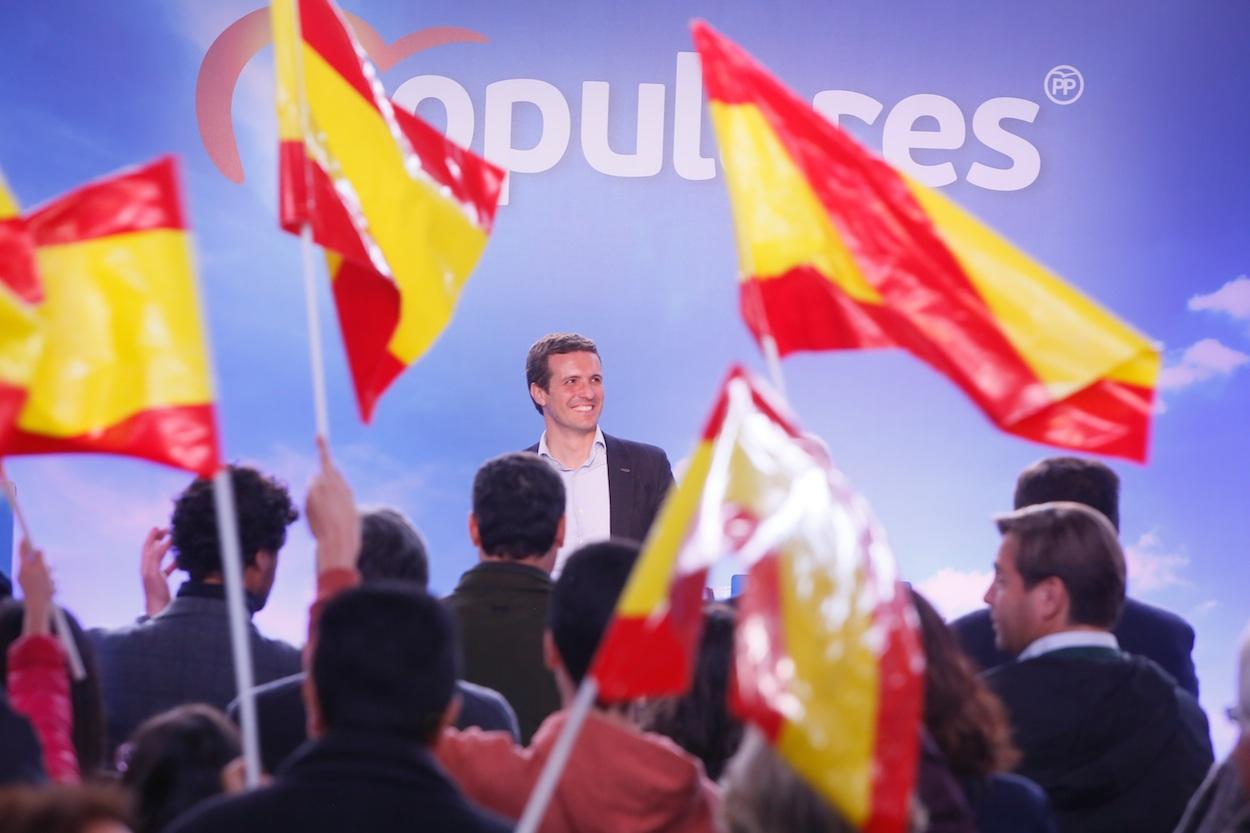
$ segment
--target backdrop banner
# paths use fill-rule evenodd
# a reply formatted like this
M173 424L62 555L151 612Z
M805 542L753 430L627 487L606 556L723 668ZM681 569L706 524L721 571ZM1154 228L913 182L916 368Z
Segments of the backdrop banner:
M1122 480L1121 536L1128 556L1130 594L1179 613L1194 625L1203 703L1213 715L1231 701L1235 639L1247 617L1250 468L1250 153L1250 6L1241 0L1210 0L1197 15L1188 3L918 4L861 0L768 4L721 0L641 0L635 3L342 0L344 13L394 103L508 172L488 243L462 287L447 326L377 401L370 425L362 424L324 262L315 263L334 453L362 503L398 506L430 542L432 589L445 594L477 559L465 529L473 474L484 459L536 443L543 426L528 396L523 367L528 346L549 331L577 331L597 341L605 373L604 431L665 448L676 465L696 435L718 384L733 363L767 376L766 363L742 317L735 219L689 24L700 17L752 55L797 95L915 183L949 200L1161 348L1145 464L1107 458ZM168 153L179 156L210 344L224 459L253 463L287 481L299 500L317 463L299 240L278 226L279 135L269 8L261 0L15 3L0 29L0 170L26 211L90 180ZM903 573L950 616L981 607L999 540L991 515L1010 509L1016 474L1057 450L1000 430L957 385L902 348L795 353L780 361L790 406L875 510ZM187 474L142 461L80 455L7 460L66 606L90 626L126 624L143 612L136 562L147 531L168 523L172 499L190 482ZM313 572L311 540L302 521L292 528L269 605L255 619L264 632L301 642ZM1211 721L1218 751L1228 749L1234 730L1220 717ZM728 566L708 579L721 596L741 570ZM7 516L0 509L0 547L10 552Z

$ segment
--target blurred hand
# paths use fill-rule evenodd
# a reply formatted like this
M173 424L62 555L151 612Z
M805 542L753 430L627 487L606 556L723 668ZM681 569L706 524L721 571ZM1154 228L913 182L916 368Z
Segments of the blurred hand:
M171 600L168 578L176 568L176 561L171 559L168 564L163 564L172 544L168 529L154 527L148 533L141 548L140 574L146 613L149 617L157 615L167 607Z
M318 437L317 442L320 455L321 467L309 487L305 507L305 514L311 531L317 543L317 569L319 573L334 568L351 568L355 566L361 543L361 522L350 486L334 464L324 438Z
M55 589L53 581L41 551L32 547L29 541L23 537L19 546L19 559L18 582L24 597L24 612L23 635L50 634L50 619L52 611L52 599Z

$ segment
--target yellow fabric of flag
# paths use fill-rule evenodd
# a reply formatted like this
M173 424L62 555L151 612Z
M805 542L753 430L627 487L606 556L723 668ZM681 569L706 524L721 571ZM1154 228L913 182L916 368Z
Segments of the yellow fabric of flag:
M34 247L44 298L30 309L43 339L37 351L0 339L0 370L34 360L20 387L23 401L17 418L0 427L0 454L30 454L74 451L115 453L142 457L211 476L220 465L212 388L189 240L178 192L174 159L168 158L83 187L35 210L22 219Z

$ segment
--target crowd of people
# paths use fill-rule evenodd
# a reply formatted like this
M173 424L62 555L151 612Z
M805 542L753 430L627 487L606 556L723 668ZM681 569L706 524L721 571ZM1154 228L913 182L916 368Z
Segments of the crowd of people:
M303 650L249 629L264 783L246 787L212 481L196 480L177 498L168 526L153 528L140 550L146 612L127 628L83 630L66 616L86 674L73 680L53 627L53 582L41 553L21 541L18 579L23 599L0 601L0 830L10 833L199 833L203 831L504 831L513 829L549 758L673 475L663 451L602 433L603 374L595 344L580 336L558 333L536 342L527 361L527 384L546 429L532 449L491 458L475 474L467 538L479 559L444 600L427 592L430 554L420 533L397 508L360 506L326 446L302 508L315 542L316 583ZM1016 484L1014 510L995 519L1002 537L984 610L947 624L924 596L911 590L926 661L923 717L910 827L914 833L1250 833L1250 638L1237 659L1240 700L1229 712L1244 730L1230 757L1214 767L1208 724L1196 701L1192 628L1172 614L1126 598L1126 563L1118 537L1120 483L1112 470L1098 461L1053 457L1023 471ZM691 689L680 698L593 704L539 828L550 833L711 833L840 833L857 827L799 776L760 732L740 722L727 702L735 650L735 602L708 601ZM254 468L232 465L248 607L259 611L272 587L288 527L301 515L284 484ZM168 553L186 578L174 595L167 589Z

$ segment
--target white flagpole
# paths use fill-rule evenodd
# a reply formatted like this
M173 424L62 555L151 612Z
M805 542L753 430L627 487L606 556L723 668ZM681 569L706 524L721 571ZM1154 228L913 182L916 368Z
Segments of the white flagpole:
M214 505L220 544L236 685L240 707L240 726L242 734L246 785L251 789L259 784L260 764L258 730L253 681L253 673L248 616L245 602L241 551L232 478L228 467L222 466L213 477Z
M308 217L309 205L315 206L314 184L307 153L307 140L313 134L305 88L302 49L302 24L299 0L293 0L292 7L296 42L296 85L298 90L297 103L301 131L302 169L304 177L304 190L303 223L301 229L301 247L304 291L314 403L316 435L329 442L329 429L321 330L319 321L314 263L315 257L311 223Z
M317 436L329 440L329 429L321 330L319 320L314 271L314 247L310 225L305 223L301 232L301 241L305 302L308 331L310 363L314 398L314 411Z
M598 691L598 683L592 676L586 675L568 711L559 736L529 798L514 833L536 833L568 761L574 745L586 718L595 701Z
M778 348L775 340L771 333L764 335L761 341L765 359L771 380L776 391L783 401L788 401Z
M52 615L59 640L66 655L73 681L83 681L86 677L85 667L63 609L58 605L52 604ZM9 479L0 460L0 478L5 496L17 521L22 535L33 549L35 545L26 518L18 501L15 487Z
M250 620L243 593L243 565L232 479L228 465L220 464L212 479L215 513L223 575L237 695L240 705L240 722L245 768L245 784L250 789L259 785L261 772L259 751L258 724L255 706L249 624ZM221 400L213 358L211 334L207 325L208 311L197 279L192 282L203 323L202 328L208 376L213 383L214 403L219 407ZM195 248L190 245L189 250L193 277L199 274ZM220 435L219 427L214 425L219 443Z
M751 296L760 322L763 326L763 332L760 341L766 364L772 384L783 402L788 402L778 347L767 315L758 281L752 280Z

